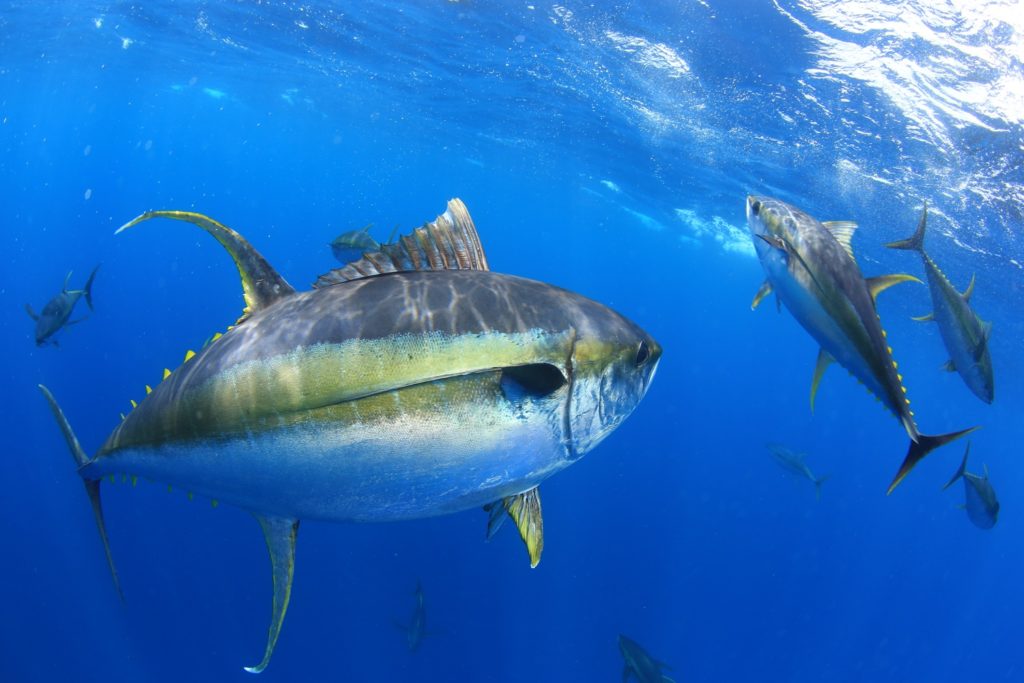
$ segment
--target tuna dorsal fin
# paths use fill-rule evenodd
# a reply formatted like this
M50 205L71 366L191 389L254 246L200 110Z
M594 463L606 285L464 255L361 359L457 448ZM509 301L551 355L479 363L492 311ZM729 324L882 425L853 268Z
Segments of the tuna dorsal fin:
M852 246L852 237L857 228L857 224L851 221L824 221L823 225L843 247L852 260L854 256Z
M965 302L969 302L974 290L976 279L976 274L972 274L971 280L968 286L961 296Z
M505 518L502 512L506 512L516 524L522 539L526 545L530 556L531 568L535 568L539 563L544 544L543 533L543 524L538 486L525 492L507 497L488 505L484 509L490 513L488 523L487 538L490 539L500 527Z
M873 300L877 300L878 294L892 286L904 282L914 282L921 283L920 279L908 274L898 273L894 274L884 275L868 278L865 280Z
M274 587L272 617L264 656L261 662L253 667L244 667L249 673L260 673L266 668L272 655L289 602L294 570L295 549L299 519L268 517L256 515L264 533L272 564L272 578Z
M246 305L239 322L255 311L265 308L278 300L295 293L294 289L284 279L248 241L234 230L202 214L184 211L149 211L130 221L117 230L115 235L144 221L154 218L167 218L189 222L201 228L213 236L228 252L234 261L241 277L244 298Z
M814 409L816 394L825 371L834 360L832 356L822 348L819 351L814 372L810 393L810 405L813 414Z
M319 288L387 273L417 271L464 270L490 270L475 227L464 203L456 198L448 202L447 210L434 221L414 230L411 234L401 236L396 242L381 245L378 251L364 253L360 259L320 276L313 286Z
M954 361L951 359L941 366L941 369L947 372L956 372L956 367Z
M755 310L763 299L767 296L770 295L773 289L771 282L766 279L757 292L751 304L751 310Z

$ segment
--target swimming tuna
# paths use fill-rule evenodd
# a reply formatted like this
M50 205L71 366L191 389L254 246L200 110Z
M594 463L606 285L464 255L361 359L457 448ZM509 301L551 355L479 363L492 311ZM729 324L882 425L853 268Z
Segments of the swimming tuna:
M910 238L888 244L889 248L917 251L923 260L934 312L914 319L920 321L935 321L950 357L944 368L949 371L957 371L973 393L988 404L994 399L994 383L992 366L988 345L992 323L984 322L974 313L969 304L975 282L974 277L962 295L958 292L924 250L924 241L927 218L927 207L925 205L916 232Z
M780 466L784 469L796 475L808 479L816 486L816 497L820 500L821 486L828 476L816 477L806 464L805 459L805 454L794 452L784 445L776 443L768 443L766 446Z
M408 648L411 652L415 652L428 634L426 628L426 615L424 595L422 587L418 580L414 596L415 598L415 605L408 625L398 624L399 628L405 633Z
M812 382L810 398L813 409L815 395L823 373L831 361L837 361L848 370L900 420L911 440L906 456L888 489L889 494L919 461L933 450L973 430L973 428L936 436L924 435L918 431L900 375L876 310L875 299L880 292L897 283L917 279L905 274L888 275L865 279L854 258L850 240L857 225L846 221L822 223L795 207L776 199L751 196L747 200L747 217L756 250L768 277L753 300L752 309L773 290L792 314L821 346Z
M37 314L28 303L24 306L28 314L36 322L35 337L37 346L41 346L50 341L54 346L58 345L57 339L51 339L60 330L82 321L86 318L70 320L71 315L78 301L84 296L91 312L93 308L91 289L95 275L99 267L97 264L81 290L68 290L68 286L72 273L68 272L61 292L52 298L44 307L41 314Z
M984 466L984 477L966 471L970 446L969 442L962 461L956 473L944 486L943 490L947 489L959 479L963 478L965 493L965 502L963 506L971 522L981 529L991 529L996 523L1000 506L993 488L989 480L987 466Z
M378 250L381 245L368 233L373 223L369 223L361 229L344 232L337 237L329 244L336 259L344 264L357 260L365 253Z
M640 683L674 683L673 679L661 674L662 669L669 668L668 665L653 658L637 643L624 635L619 635L618 642L620 652L624 660L624 667L621 678L624 683L632 676Z
M40 386L64 433L86 487L117 586L100 504L100 479L115 473L142 476L247 509L260 521L271 557L274 592L271 625L262 661L246 670L262 672L271 658L290 597L299 520L386 521L442 515L502 500L507 510L516 499L537 498L536 486L594 448L631 414L651 386L662 348L637 325L595 301L545 283L491 272L472 221L462 201L452 199L443 215L399 240L319 278L311 291L297 293L240 234L204 215L173 211L148 212L123 226L122 230L157 216L188 221L211 233L230 253L240 274L246 306L239 321L165 377L118 425L93 458L86 455L48 389Z

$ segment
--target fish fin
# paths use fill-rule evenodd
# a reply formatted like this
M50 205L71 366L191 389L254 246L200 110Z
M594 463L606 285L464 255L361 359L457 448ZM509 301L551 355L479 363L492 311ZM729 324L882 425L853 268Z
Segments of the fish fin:
M62 292L67 292L69 283L73 272L69 270L65 278L62 288Z
M887 495L891 494L903 479L913 468L916 464L932 451L969 433L975 431L979 427L972 427L967 429L936 436L917 434L917 440L912 439L906 456L897 473L888 488Z
M271 560L273 585L274 589L272 615L265 653L261 662L254 667L244 667L247 672L260 673L267 667L277 641L282 623L289 603L294 569L296 541L299 519L255 515L263 530Z
M100 479L87 478L83 472L83 468L88 464L89 460L62 411L52 394L45 386L40 384L39 388L47 402L65 438L72 455L79 469L94 515L116 591L123 603L124 595L121 588L117 571L114 563L103 516L100 493Z
M851 259L855 260L851 242L852 237L858 226L855 222L849 221L824 221L822 224L842 246Z
M101 264L97 264L92 271L83 288L83 290L87 304L90 310L94 310L91 290L95 276Z
M70 320L65 323L63 327L69 327L76 324L80 323L88 319L88 315L79 318L74 320Z
M751 310L755 310L765 297L771 294L773 288L769 280L766 279L761 286L755 295L751 304Z
M816 500L820 501L821 495L821 486L829 477L828 475L824 475L813 480L814 484L816 488Z
M893 274L878 276L865 279L873 301L877 299L878 294L892 286L904 282L914 282L921 283L920 279L908 274L899 273Z
M964 460L961 461L961 465L941 489L944 490L955 483L957 479L961 478L967 470L967 459L971 452L971 441L967 441L967 449L964 453Z
M487 271L489 267L477 231L465 205L460 199L455 198L449 201L445 212L432 221L416 229L409 235L403 235L394 243L382 244L378 251L364 254L359 260L320 276L313 284L315 289L382 274L398 272L456 270L472 270Z
M919 224L914 234L909 238L886 244L886 247L894 249L911 250L923 253L924 238L926 229L927 213L927 203L925 202Z
M501 527L507 517L505 513L505 509L501 501L495 501L484 506L484 511L489 513L487 527L486 540L489 542Z
M622 676L622 683L627 683L631 674L631 670L628 664L626 664L623 669Z
M232 258L240 274L245 304L240 322L256 311L267 307L277 301L296 292L285 280L247 240L234 230L202 214L184 211L149 211L128 222L114 233L117 234L144 221L154 218L168 218L192 223L212 235L227 251Z
M974 291L976 279L976 274L972 274L972 277L968 286L965 290L961 296L965 302L969 302L972 295Z
M948 372L956 372L956 367L953 360L951 359L941 366L941 369Z
M531 568L535 568L539 564L544 544L541 505L538 486L516 495L503 498L500 502L496 501L484 507L490 514L488 525L488 540L492 537L503 521L501 511L504 510L515 522L521 537L527 548L530 558Z
M982 340L986 345L990 339L992 328L992 322L982 322L981 325L982 336Z
M25 304L25 309L28 315L35 321L39 321L39 316L33 309L30 304Z
M929 322L935 320L934 313L930 311L930 313L920 316L912 317L911 319L918 322Z
M828 352L821 348L818 355L814 371L810 393L810 406L813 414L815 403L816 394L825 371L832 362L834 362L834 358Z
M663 683L675 683L674 679L664 675L661 676Z

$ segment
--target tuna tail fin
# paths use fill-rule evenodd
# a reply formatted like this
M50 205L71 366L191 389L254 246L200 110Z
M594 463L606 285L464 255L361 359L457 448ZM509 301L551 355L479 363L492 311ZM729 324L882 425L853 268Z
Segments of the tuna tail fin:
M943 490L946 490L965 474L967 465L970 447L970 442L969 442L966 449L961 463L957 471L947 483L943 486Z
M925 203L919 223L918 228L912 236L906 239L887 244L886 247L895 249L910 250L918 251L923 253L924 238L926 229L927 211L927 204Z
M816 478L814 481L814 484L816 488L816 500L820 501L821 493L821 485L828 479L828 475L827 475Z
M965 435L977 429L979 427L972 427L967 429L936 436L918 434L916 441L912 440L906 456L896 475L887 490L887 495L891 494L903 479L913 468L916 464L932 451Z
M93 302L92 301L91 288L97 271L99 267L99 263L93 270L90 275L83 288L84 293L87 304L90 310L94 310Z
M107 534L101 505L100 490L100 480L82 478L85 486L95 518L115 587L123 603L124 597L120 584L118 574L113 559ZM46 399L58 423L67 442L70 451L79 468L87 464L88 458L72 430L67 420L52 394L45 386L40 384L39 388Z

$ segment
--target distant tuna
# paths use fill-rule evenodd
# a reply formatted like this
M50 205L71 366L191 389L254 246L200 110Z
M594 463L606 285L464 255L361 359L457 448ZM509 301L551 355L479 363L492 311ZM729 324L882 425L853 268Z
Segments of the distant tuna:
M52 298L44 307L41 314L37 314L28 303L24 306L30 317L36 321L35 338L37 346L41 346L49 342L58 347L58 341L52 337L62 329L81 322L85 317L74 320L69 320L72 312L80 298L84 295L90 311L94 309L91 296L91 289L99 264L92 271L82 290L68 290L68 286L72 273L68 272L61 292Z
M415 602L413 610L408 624L398 624L399 628L405 633L407 645L410 652L415 652L419 647L426 636L428 636L424 595L421 583L417 581L416 589L414 594Z
M662 349L643 329L600 303L552 285L490 271L473 222L461 200L451 200L445 213L401 239L319 278L313 290L297 293L239 233L201 214L171 211L146 212L121 230L158 216L191 222L214 236L230 253L241 276L246 307L240 320L198 353L188 352L183 365L165 377L112 432L93 458L86 456L50 391L40 386L63 432L89 496L117 586L100 504L100 481L110 474L140 475L244 508L259 520L270 553L274 593L271 624L262 661L247 670L258 673L268 666L290 598L299 520L382 521L420 518L466 510L497 501L508 511L523 511L516 523L534 533L541 528L538 485L597 446L629 416L648 392Z
M900 420L911 440L907 455L887 490L891 492L919 461L933 450L973 430L973 428L936 436L921 434L916 426L904 387L875 306L877 294L896 283L918 280L912 276L901 274L864 278L854 258L850 241L857 225L846 221L822 223L795 207L776 199L751 196L747 198L747 217L756 250L767 277L754 299L752 309L773 290L801 325L821 346L812 381L810 398L813 409L815 395L824 371L835 360L846 368Z
M796 475L807 479L815 485L816 497L820 500L821 490L821 484L826 480L828 476L816 477L805 463L805 454L794 452L784 445L776 443L768 443L766 446L778 464L784 469Z
M948 371L957 371L973 393L987 403L992 403L994 396L993 370L988 345L992 323L984 322L974 313L969 304L975 283L974 276L963 294L959 293L924 250L924 241L927 218L927 207L925 205L916 232L910 238L888 244L889 248L917 251L923 260L933 305L934 312L914 319L920 321L936 321L950 358L944 367Z
M672 679L662 674L662 669L671 668L666 664L655 659L637 643L624 635L619 635L618 641L619 649L624 661L624 667L621 680L625 683L632 676L639 683L675 683Z
M360 259L364 253L379 250L380 244L368 233L374 224L370 223L362 228L345 232L339 235L329 244L336 259L344 265Z
M996 523L1000 506L993 488L989 480L987 466L983 466L984 470L984 476L979 476L966 470L970 446L969 442L962 461L956 473L944 486L943 490L947 489L959 479L963 478L965 491L965 502L963 506L971 522L981 529L991 529Z

